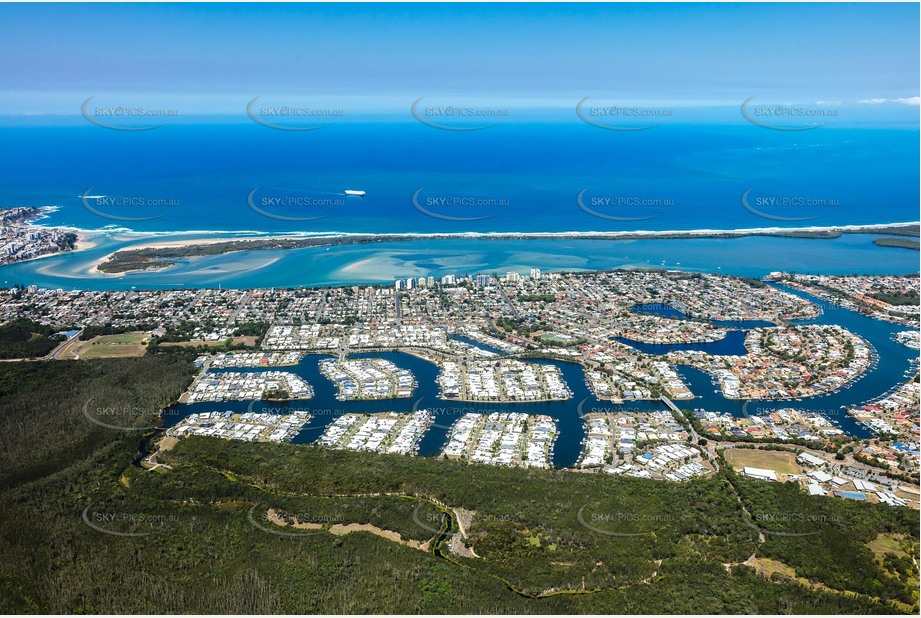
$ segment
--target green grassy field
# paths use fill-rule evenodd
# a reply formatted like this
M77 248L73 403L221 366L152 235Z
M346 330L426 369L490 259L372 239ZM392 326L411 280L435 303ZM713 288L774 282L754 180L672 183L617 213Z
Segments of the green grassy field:
M81 342L71 353L76 357L82 359L118 358L136 357L144 356L148 345L144 342L148 334L144 332L131 332L121 334L109 335L99 335L85 342Z
M159 345L166 347L197 347L201 346L212 347L220 347L225 345L226 340L222 339L218 341L192 341L164 342ZM232 339L231 345L242 345L255 346L257 337L253 336L237 336Z
M801 474L801 468L796 461L796 454L790 452L748 449L727 449L723 453L727 461L739 472L746 466L773 470L780 474Z

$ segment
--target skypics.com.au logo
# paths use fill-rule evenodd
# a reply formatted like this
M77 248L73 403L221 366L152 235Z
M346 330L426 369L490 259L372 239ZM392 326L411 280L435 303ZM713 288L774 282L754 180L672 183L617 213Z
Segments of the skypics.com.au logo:
M81 114L86 120L94 125L107 129L128 132L147 131L164 127L164 123L151 124L151 121L161 121L165 119L175 118L179 116L179 109L170 108L148 107L140 105L113 104L109 105L94 103L95 96L91 96L85 100L81 106Z
M504 107L468 104L460 104L456 102L448 102L440 104L436 101L432 101L422 104L427 97L423 96L414 101L410 109L411 115L419 122L424 125L441 130L462 132L483 130L496 126L496 121L509 118L509 109Z

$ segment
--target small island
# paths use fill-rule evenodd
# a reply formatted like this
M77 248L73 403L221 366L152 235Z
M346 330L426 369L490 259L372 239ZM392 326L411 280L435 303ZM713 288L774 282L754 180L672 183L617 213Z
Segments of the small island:
M541 239L626 240L662 240L687 238L708 239L740 238L754 236L771 236L797 238L834 239L846 234L881 234L901 236L906 238L881 238L874 240L877 245L886 246L917 248L917 238L921 232L917 223L902 224L830 227L826 228L774 228L716 231L710 230L674 231L538 233L500 233L418 234L411 235L391 234L363 234L332 236L197 240L154 244L116 251L100 261L96 268L103 273L114 274L168 268L183 259L205 257L240 251L281 250L355 244L397 242L425 239L448 239L460 241L466 239L517 240Z

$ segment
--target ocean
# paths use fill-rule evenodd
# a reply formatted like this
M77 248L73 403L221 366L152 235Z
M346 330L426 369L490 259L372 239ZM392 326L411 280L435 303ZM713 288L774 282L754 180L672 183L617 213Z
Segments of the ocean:
M918 128L829 126L807 131L772 131L745 122L668 125L642 131L607 131L578 121L501 123L478 131L444 131L413 121L344 123L306 132L277 130L252 123L187 121L147 131L122 131L69 122L0 127L4 148L0 149L0 207L51 206L56 208L42 223L92 231L94 249L0 268L0 282L67 288L106 289L200 286L246 287L386 283L396 278L450 273L653 267L760 276L777 269L841 274L917 272L917 252L872 245L873 235L855 235L827 241L784 238L609 240L534 239L530 240L436 239L288 251L247 252L184 260L166 271L107 276L93 270L95 260L139 241L283 234L426 234L721 230L869 225L919 220ZM363 197L345 195L348 189L366 192Z
M643 131L607 131L581 123L508 123L477 131L445 131L414 122L335 124L322 130L299 132L276 130L255 124L175 124L148 131L117 131L89 125L2 127L0 206L59 206L47 223L81 228L163 233L187 231L396 233L532 232L720 229L853 225L918 221L918 129L825 127L803 132L772 131L740 121L734 124L667 125ZM345 189L366 191L365 197L345 197Z
M395 278L492 273L651 267L761 277L776 270L836 274L917 274L918 251L873 245L874 234L849 234L833 239L767 237L622 240L438 238L277 251L242 252L184 260L164 270L110 276L93 271L97 261L114 251L140 242L295 233L435 234L701 230L822 227L910 222L919 220L918 129L827 127L801 132L772 131L745 123L676 125L636 132L606 131L579 122L502 124L479 131L443 131L417 123L369 123L342 124L308 132L278 131L254 124L176 124L149 131L129 132L73 125L0 128L5 148L0 149L0 206L56 206L44 223L94 231L89 249L0 268L0 283L87 290L199 287L281 287L391 283ZM898 382L914 354L890 340L897 327L840 309L819 319L843 324L866 337L880 354L877 366L849 389L795 405L827 413L849 433L866 437L867 431L842 414L841 406L878 396ZM584 430L574 406L611 407L590 397L578 365L559 365L576 396L568 402L512 406L517 410L550 414L559 420L561 432L553 463L569 466L577 459ZM422 443L422 454L436 454L459 410L436 398L433 366L396 352L385 357L416 372L421 387L415 399L359 404L369 410L409 410L413 405L438 407L443 418ZM722 399L706 374L680 368L699 399L688 404L741 414L743 403ZM316 357L308 357L296 369L318 389L308 407L315 411L342 410L351 405L336 401L331 384L316 373ZM296 441L312 442L333 416L326 413ZM222 404L223 409L264 409L266 402ZM715 347L738 348L738 334ZM793 403L754 402L766 410ZM194 406L178 406L178 417L198 409ZM345 196L346 189L366 191L364 197ZM660 404L639 402L633 406L651 410Z

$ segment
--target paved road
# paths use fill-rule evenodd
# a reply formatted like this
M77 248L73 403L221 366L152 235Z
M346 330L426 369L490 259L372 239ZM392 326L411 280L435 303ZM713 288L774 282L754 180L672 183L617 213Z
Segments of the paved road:
M0 359L0 362L28 362L41 361L58 360L61 354L62 354L70 347L77 342L78 339L83 332L82 328L75 334L57 346L43 357L33 358Z
M83 329L80 329L79 331L49 353L49 354L42 358L42 360L56 360L72 346L76 344L78 339L83 334Z
M240 313L244 310L248 302L251 297L252 291L247 291L244 295L239 304L233 315L228 319L226 323L228 326L232 326L235 322Z
M508 297L502 286L497 281L496 285L504 301L516 319L520 319L520 314L516 307L512 303Z

